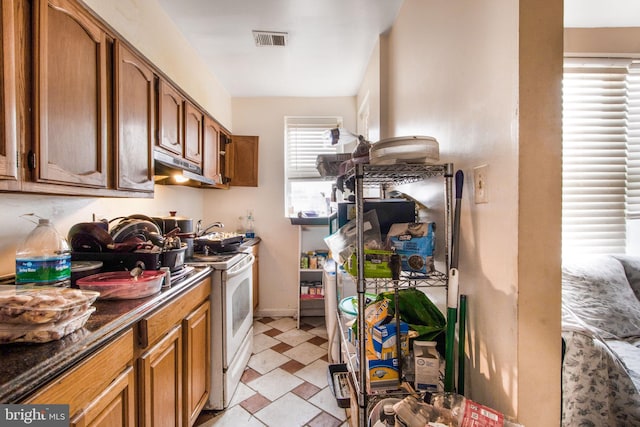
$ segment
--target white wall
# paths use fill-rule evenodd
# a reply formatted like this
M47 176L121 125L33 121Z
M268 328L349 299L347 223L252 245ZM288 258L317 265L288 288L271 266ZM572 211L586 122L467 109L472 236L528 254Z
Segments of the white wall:
M185 38L156 0L137 1L133 0L84 0L84 2L143 54L149 60L186 92L224 126L231 131L231 120L230 95L221 85L192 46L188 44Z
M222 221L228 229L235 230L238 215L245 215L247 209L254 209L256 233L262 239L259 253L260 259L260 303L257 310L259 315L281 316L294 314L297 308L297 270L299 263L297 226L291 225L289 219L284 217L284 116L335 115L343 116L345 129L355 129L355 97L321 98L233 98L232 103L234 135L259 135L259 172L258 187L233 187L228 191L207 191L204 197L204 222Z
M93 217L110 219L133 214L144 214L150 216L167 216L171 210L177 210L180 216L200 218L203 208L200 190L187 187L156 186L155 197L151 199L130 199L51 196L21 194L1 194L0 207L0 275L13 274L15 270L15 251L17 246L36 225L19 216L30 213L50 219L61 234L66 237L71 226L79 222L92 221Z
M406 0L388 36L380 39L379 61L373 58L369 67L380 67L381 82L365 78L358 101L367 93L380 93L380 117L381 136L426 135L436 137L440 143L441 161L450 161L465 173L461 225L460 292L469 296L466 395L471 398L513 416L529 427L559 425L560 309L559 253L560 243L560 96L559 84L562 43L562 8L552 0L544 7L525 1L474 2L470 1L446 2ZM473 201L473 167L489 164L488 185L489 203L476 205ZM405 191L423 200L428 197L424 186L416 184ZM365 76L375 75L377 71L370 69Z

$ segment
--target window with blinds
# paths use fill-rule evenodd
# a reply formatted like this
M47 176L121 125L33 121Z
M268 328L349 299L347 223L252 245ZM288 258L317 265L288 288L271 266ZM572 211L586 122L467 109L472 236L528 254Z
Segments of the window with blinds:
M637 122L640 117L640 99L639 74L633 61L624 59L588 59L566 58L563 81L563 181L562 236L563 254L567 256L591 253L625 253L627 242L627 220L640 212L640 127Z
M325 134L327 130L342 126L342 118L335 116L286 116L285 121L285 211L287 216L297 216L299 212L316 213L321 216L327 215L328 200L331 194L332 185L335 181L327 180L321 176L317 169L317 156L325 154L335 154L338 146L333 146L325 140Z

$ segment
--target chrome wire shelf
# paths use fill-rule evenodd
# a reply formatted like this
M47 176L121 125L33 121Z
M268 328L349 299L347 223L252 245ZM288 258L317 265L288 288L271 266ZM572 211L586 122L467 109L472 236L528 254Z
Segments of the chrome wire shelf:
M378 165L364 164L363 169L362 184L367 187L376 186L380 186L387 187L393 185L398 185L411 183L434 177L445 176L450 165L448 164L429 165L425 164L408 164ZM347 172L346 179L355 179L356 167Z
M395 280L388 278L365 278L366 289L373 288L378 290L389 289L387 290L410 288L429 288L446 287L448 282L448 278L447 274L437 271L427 274L423 274L411 273L403 271L399 280Z

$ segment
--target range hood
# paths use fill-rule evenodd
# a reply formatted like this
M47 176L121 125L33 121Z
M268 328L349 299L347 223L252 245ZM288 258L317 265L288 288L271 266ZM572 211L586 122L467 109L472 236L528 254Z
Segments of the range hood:
M202 169L201 167L181 158L173 156L158 150L154 150L154 181L158 184L185 184L189 181L194 181L200 184L216 185L215 181L202 175Z

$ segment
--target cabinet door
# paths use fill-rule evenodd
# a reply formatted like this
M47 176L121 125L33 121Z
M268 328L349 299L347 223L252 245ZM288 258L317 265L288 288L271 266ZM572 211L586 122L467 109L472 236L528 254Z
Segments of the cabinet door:
M14 28L14 14L13 10L14 0L4 0L1 5L0 12L1 31L0 36L0 58L2 62L0 69L0 116L3 120L0 124L0 179L17 180L17 161L16 106Z
M35 50L34 54L35 92L35 158L31 158L37 181L60 183L103 188L107 187L107 44L105 33L78 3L67 0L35 0L34 5L35 22L34 29Z
M184 401L183 423L185 427L189 427L194 424L210 393L211 366L210 349L211 336L210 327L210 304L208 300L183 320L184 352L184 389L183 393Z
M203 162L202 160L203 174L205 177L213 180L217 183L221 183L221 177L219 169L219 139L220 131L218 125L210 116L206 115L204 118L203 135Z
M140 426L169 426L182 427L182 350L181 327L178 325L172 329L155 345L147 352L140 357L139 362L140 383L139 388Z
M120 42L116 42L115 55L115 83L116 87L115 118L118 130L116 136L116 189L152 192L153 188L152 153L155 129L154 119L155 111L154 74L150 66L126 47Z
M107 416L101 408L118 418L130 420L130 412L135 414L135 403L131 398L133 391L130 379L133 354L133 333L131 329L70 370L43 387L22 403L41 404L69 404L69 415L80 423L84 416L86 420L96 417L101 413ZM107 400L114 402L120 402L122 413L116 415L118 408L107 409ZM88 412L88 408L95 408Z
M159 131L158 140L159 146L179 156L183 156L183 97L174 87L164 80L160 80L158 94L159 98L158 103L158 125Z
M128 427L135 427L135 373L133 368L129 367L117 378L111 383L107 389L83 410L76 416L71 419L70 423L70 427L84 427L88 426L95 427L119 426Z
M258 187L258 136L236 136L234 135L227 154L230 154L231 172L230 174L231 178L230 186L239 186Z
M203 132L203 123L204 117L203 113L189 102L185 100L184 113L184 158L200 166L202 162Z

